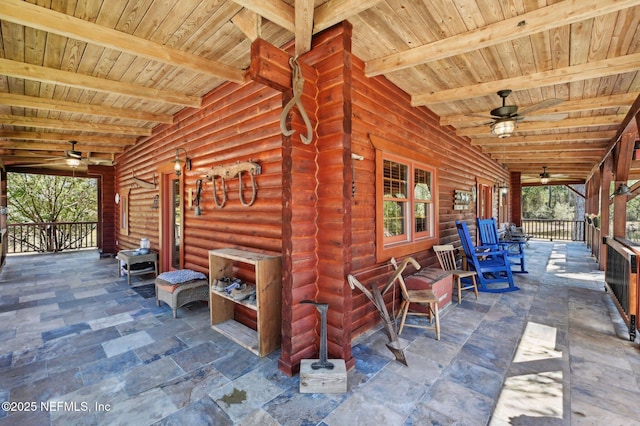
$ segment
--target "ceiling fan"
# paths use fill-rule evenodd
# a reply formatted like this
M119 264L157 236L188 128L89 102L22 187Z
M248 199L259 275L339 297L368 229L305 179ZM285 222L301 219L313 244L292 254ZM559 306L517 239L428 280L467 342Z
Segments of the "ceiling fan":
M540 183L544 185L548 184L551 178L562 178L567 177L567 175L559 174L550 174L547 170L547 166L543 166L543 172L539 174L540 182Z
M528 107L518 112L518 105L506 105L506 98L512 93L512 90L506 89L497 92L497 94L502 100L502 106L492 109L489 116L478 114L467 114L467 116L473 116L486 118L490 118L494 121L489 122L492 133L496 134L499 138L505 138L510 136L515 131L518 122L525 120L532 121L556 121L567 117L565 114L552 114L535 117L525 117L525 115L538 110L555 106L563 101L560 99L549 99Z
M71 145L71 149L64 151L66 155L59 157L52 157L44 159L44 163L23 165L19 167L36 167L45 165L48 166L63 166L65 165L73 169L75 169L82 165L90 164L105 165L112 165L112 161L113 160L93 157L83 157L83 153L75 148L77 141L68 141Z

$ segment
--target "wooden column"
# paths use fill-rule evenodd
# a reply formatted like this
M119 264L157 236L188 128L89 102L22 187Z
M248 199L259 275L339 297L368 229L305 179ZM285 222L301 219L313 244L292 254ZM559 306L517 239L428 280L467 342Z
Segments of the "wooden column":
M627 184L632 156L635 143L635 133L626 133L623 134L614 151L615 157L615 183L614 190L617 190L621 184ZM627 195L614 196L613 205L614 205L613 220L613 234L614 238L626 238L626 215Z
M609 234L609 219L610 221L609 209L610 187L612 179L613 165L613 159L610 154L604 161L600 169L600 205L599 209L600 213L600 235L599 266L600 270L604 270L606 264L607 252L605 244L603 244L603 237L608 236Z
M521 176L521 172L510 172L510 188L511 192L510 196L511 204L510 212L511 216L511 221L517 226L522 226L522 195Z
M352 307L352 292L346 279L352 268L351 252L352 242L352 198L351 119L352 84L351 24L343 22L314 36L312 50L303 57L318 70L318 159L318 213L317 217L318 233L318 302L329 303L327 317L328 357L345 360L347 370L355 366L355 360L351 353Z
M117 248L115 243L116 237L116 211L115 196L116 192L115 179L115 168L106 166L88 165L87 174L91 176L97 176L98 186L97 202L98 206L97 243L101 258L117 254Z

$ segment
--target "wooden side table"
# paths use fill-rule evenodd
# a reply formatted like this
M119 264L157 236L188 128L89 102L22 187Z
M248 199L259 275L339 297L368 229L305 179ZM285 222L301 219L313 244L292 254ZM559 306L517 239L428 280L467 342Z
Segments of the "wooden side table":
M146 274L154 271L156 278L158 275L158 254L152 251L147 254L140 254L135 250L122 250L116 255L116 259L118 259L118 276L121 276L121 272L123 269L121 263L127 266L125 272L127 275L128 281L128 285L131 285L131 276ZM151 262L155 266L137 270L131 270L131 266L137 264L144 263Z

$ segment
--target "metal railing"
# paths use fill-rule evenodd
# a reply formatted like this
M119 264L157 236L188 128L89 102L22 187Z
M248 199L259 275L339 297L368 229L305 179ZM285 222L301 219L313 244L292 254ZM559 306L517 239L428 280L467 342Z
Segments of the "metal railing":
M72 250L86 248L93 248L97 246L97 222L46 222L42 223L16 223L7 225L7 233L8 253L22 253L37 252L41 253L50 252L57 252L65 250Z
M613 299L628 327L630 340L635 341L637 327L638 295L638 247L628 240L618 240L606 237L607 259L607 265L605 273L605 280Z
M522 225L525 233L537 239L547 239L552 241L557 240L580 241L585 241L585 220L567 220L545 219L522 219Z

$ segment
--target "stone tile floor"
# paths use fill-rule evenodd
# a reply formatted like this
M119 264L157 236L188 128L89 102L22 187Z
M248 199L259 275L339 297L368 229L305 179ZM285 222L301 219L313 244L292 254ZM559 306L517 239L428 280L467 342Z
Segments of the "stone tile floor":
M11 256L0 276L0 402L10 402L9 410L0 410L0 425L160 424L213 425L487 425L640 425L640 352L638 344L628 341L628 334L608 294L603 291L603 276L583 243L532 242L526 252L530 274L517 274L515 280L521 291L499 294L481 293L478 300L470 293L442 313L442 341L435 341L431 330L405 329L409 368L395 361L385 345L387 339L380 328L357 339L352 347L357 366L349 373L347 394L300 394L298 377L288 377L277 370L277 352L262 360L210 328L207 304L196 303L180 310L176 320L167 306L156 307L155 298L144 298L126 284L126 277L117 277L115 259L99 259L95 251L50 255ZM151 283L154 277L133 277L133 287Z

